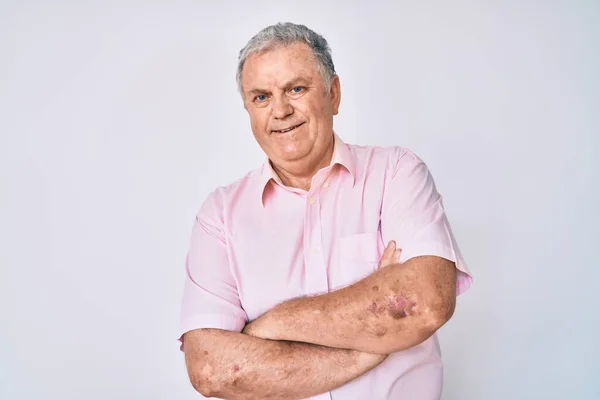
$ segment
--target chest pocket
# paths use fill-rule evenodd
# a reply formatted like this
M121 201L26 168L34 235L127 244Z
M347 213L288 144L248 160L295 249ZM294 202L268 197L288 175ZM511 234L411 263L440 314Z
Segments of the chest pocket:
M342 278L345 284L350 284L367 276L374 272L378 269L379 260L384 247L380 244L379 236L379 232L371 232L367 233L357 234L340 238L338 242L338 256L340 271Z

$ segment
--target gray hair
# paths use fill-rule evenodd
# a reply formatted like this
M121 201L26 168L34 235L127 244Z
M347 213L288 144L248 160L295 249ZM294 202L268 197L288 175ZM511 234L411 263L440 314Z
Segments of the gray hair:
M317 63L317 67L322 77L326 90L329 92L332 80L336 74L331 55L331 50L325 38L317 33L302 25L286 22L266 27L251 38L244 48L239 53L236 77L239 92L243 97L241 78L244 65L248 57L255 54L269 51L281 46L285 46L299 42L309 45Z

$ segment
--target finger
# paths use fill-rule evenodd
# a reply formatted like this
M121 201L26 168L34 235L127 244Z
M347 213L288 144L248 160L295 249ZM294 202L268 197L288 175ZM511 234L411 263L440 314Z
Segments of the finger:
M402 251L402 249L396 249L394 253L394 258L393 256L394 262L398 262L400 258Z
M393 256L396 249L396 245L395 241L391 240L393 241L388 242L388 244L383 254L383 258L384 257L387 259L392 259Z
M394 241L390 241L384 250L380 261L380 265L386 265L392 262L394 254L395 248L395 243Z

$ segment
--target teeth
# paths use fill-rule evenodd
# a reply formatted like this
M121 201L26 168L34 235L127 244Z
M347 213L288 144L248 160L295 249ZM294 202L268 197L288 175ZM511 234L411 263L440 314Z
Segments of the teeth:
M285 133L290 131L296 128L298 126L296 126L286 129L282 130L278 130L275 132L281 133Z

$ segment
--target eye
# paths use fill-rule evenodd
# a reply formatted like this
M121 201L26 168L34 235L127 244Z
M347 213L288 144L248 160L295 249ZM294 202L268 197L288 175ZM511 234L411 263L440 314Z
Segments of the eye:
M262 102L266 100L267 98L267 96L263 94L255 96L255 101L260 102Z
M297 94L302 93L305 89L305 88L301 86L298 86L291 89L291 91L292 93Z

